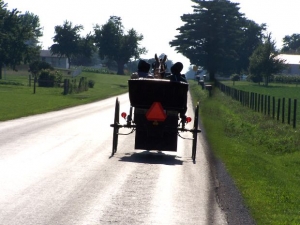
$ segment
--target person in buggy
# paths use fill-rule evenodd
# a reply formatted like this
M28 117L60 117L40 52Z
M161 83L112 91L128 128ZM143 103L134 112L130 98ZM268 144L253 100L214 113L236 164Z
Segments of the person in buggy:
M141 78L149 78L153 77L149 72L150 68L150 64L148 63L144 60L140 60L138 64L138 68L137 72L133 73L131 76L132 79L143 77Z
M181 74L181 72L183 68L183 64L181 62L177 62L170 68L171 70L171 75L167 76L166 78L170 80L171 81L176 81L181 82L179 81L187 83L187 81L184 74Z

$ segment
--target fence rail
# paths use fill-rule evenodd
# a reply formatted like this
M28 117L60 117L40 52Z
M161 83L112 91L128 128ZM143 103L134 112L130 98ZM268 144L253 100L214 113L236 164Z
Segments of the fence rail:
M276 98L268 95L265 95L252 92L249 92L230 87L216 80L215 86L221 90L222 92L236 100L241 102L242 106L248 107L253 110L264 114L284 123L292 124L293 128L296 128L297 114L297 99L292 100L291 98L288 98L286 103L286 98L277 98L276 102Z

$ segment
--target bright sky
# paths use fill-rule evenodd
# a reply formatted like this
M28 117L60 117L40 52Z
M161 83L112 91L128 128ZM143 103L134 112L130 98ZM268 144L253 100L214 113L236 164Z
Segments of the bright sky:
M45 1L37 0L4 0L8 5L9 9L17 8L18 10L23 12L28 11L39 16L44 35L40 42L45 50L53 44L52 37L55 35L54 30L55 25L62 25L65 20L71 21L75 25L83 24L84 28L83 35L89 32L93 32L93 26L97 24L102 25L106 23L111 15L122 17L122 22L126 31L133 28L139 33L144 35L144 39L140 44L147 49L148 53L140 57L145 58L153 58L155 53L159 54L164 53L174 62L181 61L184 65L183 73L187 71L190 64L189 60L169 46L169 42L173 40L178 33L177 28L183 25L180 16L186 13L192 13L192 1L188 0L107 0L87 0L83 2L71 0L49 0ZM240 4L240 12L244 13L247 18L253 20L258 24L265 23L268 25L268 31L272 33L273 38L277 43L277 47L280 48L282 44L282 38L286 35L290 35L294 33L300 33L300 26L298 22L298 11L300 7L300 0L231 0Z

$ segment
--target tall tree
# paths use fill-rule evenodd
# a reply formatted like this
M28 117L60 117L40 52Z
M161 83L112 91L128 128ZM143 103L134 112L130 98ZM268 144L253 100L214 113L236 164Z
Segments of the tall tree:
M300 34L295 34L297 33L291 35L286 35L283 39L283 47L281 51L284 53L294 53L299 54L300 52Z
M266 32L266 24L262 23L264 24L259 25L254 22L254 21L250 20L246 20L245 22L245 26L243 28L242 26L243 34L242 42L238 51L239 55L239 59L237 65L237 69L236 74L240 74L247 71L249 67L249 59L250 57L253 53L256 48L263 43L264 35L265 30Z
M51 50L52 54L56 54L61 57L63 56L67 57L69 63L69 67L70 69L71 61L71 57L80 54L80 47L79 47L82 40L79 33L79 32L84 29L82 25L77 25L73 26L72 22L66 20L61 27L60 25L56 26L55 27L55 31L56 35L53 38L54 43L50 48L50 52Z
M275 74L281 71L286 68L285 60L278 58L279 53L276 49L275 47L275 43L272 39L270 33L266 38L264 43L258 46L253 53L250 58L250 64L249 69L250 75L252 75L258 79L259 81L263 79L266 86L268 86L269 81L272 74Z
M2 70L3 66L7 66L13 69L17 69L15 67L23 62L25 63L33 59L33 53L36 54L40 46L32 46L28 44L28 41L33 39L36 35L34 30L39 28L39 23L35 26L29 23L24 23L24 17L20 15L20 12L16 9L11 10L11 11L7 9L7 4L0 0L0 79L2 79ZM34 17L38 20L38 17Z
M118 65L118 69L117 74L122 75L124 74L124 64L130 61L131 58L137 59L142 54L146 53L146 49L142 47L139 47L139 42L143 40L143 35L139 34L132 28L126 34L124 31L124 27L123 27L121 18L116 16L111 16L107 23L101 26L97 24L94 28L95 36L95 41L96 45L99 49L99 55L102 60L106 58L106 59L115 61Z
M84 37L79 38L78 45L78 54L73 54L71 57L71 61L73 65L83 66L89 66L93 64L95 60L93 60L94 54L96 52L96 48L94 45L94 37L90 32Z
M39 59L39 57L41 46L39 46L39 38L43 36L42 29L39 18L38 16L26 11L25 14L22 14L19 16L21 21L21 26L24 27L29 27L33 30L31 30L31 38L25 41L27 48L25 52L24 53L24 61L27 62L31 62Z
M180 18L185 24L177 29L181 33L175 37L177 38L171 41L170 45L188 58L192 64L204 67L204 69L208 71L211 79L214 79L216 73L218 72L228 75L237 70L237 65L239 58L239 52L240 47L243 42L243 30L246 20L243 14L239 12L238 3L233 3L227 0L214 0L210 1L200 0L192 0L196 5L193 6L194 9L193 14L185 14Z

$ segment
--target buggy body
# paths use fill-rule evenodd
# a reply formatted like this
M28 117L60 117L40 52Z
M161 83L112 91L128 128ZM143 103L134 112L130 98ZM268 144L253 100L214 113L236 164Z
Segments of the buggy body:
M128 80L130 107L128 116L126 113L122 113L122 117L126 120L126 123L122 125L119 120L119 102L116 98L115 115L114 123L110 126L114 128L113 137L113 145L112 156L117 150L117 145L119 132L119 128L128 128L133 130L129 134L135 132L135 149L166 151L177 151L177 141L180 132L193 132L193 149L192 157L195 161L196 151L197 135L200 131L198 128L198 117L199 105L198 103L195 110L194 125L193 129L186 129L185 124L191 120L191 119L185 115L187 108L188 83L182 82L177 82L161 79L140 78Z

